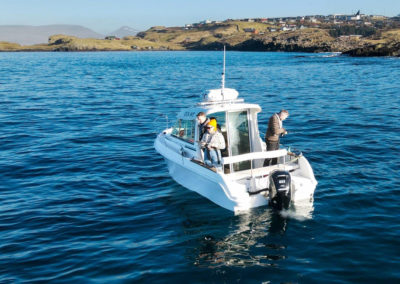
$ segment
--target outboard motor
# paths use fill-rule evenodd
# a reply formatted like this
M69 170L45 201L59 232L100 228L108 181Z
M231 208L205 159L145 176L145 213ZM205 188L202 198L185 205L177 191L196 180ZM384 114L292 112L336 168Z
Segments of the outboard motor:
M269 176L269 202L272 207L277 210L288 209L291 201L292 195L291 177L289 172L282 170L276 170L271 172Z

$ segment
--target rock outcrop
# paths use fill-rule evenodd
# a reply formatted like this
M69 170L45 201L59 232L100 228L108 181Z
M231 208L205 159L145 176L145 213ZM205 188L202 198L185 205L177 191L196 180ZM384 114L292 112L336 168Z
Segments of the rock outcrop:
M362 57L379 56L391 56L400 57L400 30L392 30L383 33L378 37L366 42L364 46L360 47L353 48L349 50L344 52L346 54L352 56Z
M389 56L400 57L400 42L396 42L394 43L380 44L374 45L370 45L363 47L349 50L343 53L345 54L356 57L363 57L384 56Z

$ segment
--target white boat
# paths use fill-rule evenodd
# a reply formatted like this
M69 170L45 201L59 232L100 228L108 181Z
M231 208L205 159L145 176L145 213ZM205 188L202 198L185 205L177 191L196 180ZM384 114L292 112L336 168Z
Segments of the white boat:
M287 208L291 204L312 200L317 183L312 169L307 159L301 154L295 154L284 148L274 151L266 151L266 143L261 139L258 127L257 116L261 109L259 105L246 103L243 99L237 98L239 94L236 90L224 87L224 71L222 77L222 88L210 90L201 96L202 101L193 106L179 112L175 125L161 132L157 137L154 144L156 151L163 156L167 164L169 173L174 180L183 186L207 198L222 207L235 212L247 211L252 208L271 204L278 209ZM226 147L222 152L221 167L212 167L204 163L198 139L200 130L197 124L196 115L200 112L204 112L207 116L216 118L221 131L225 139ZM278 158L277 164L264 167L264 159Z

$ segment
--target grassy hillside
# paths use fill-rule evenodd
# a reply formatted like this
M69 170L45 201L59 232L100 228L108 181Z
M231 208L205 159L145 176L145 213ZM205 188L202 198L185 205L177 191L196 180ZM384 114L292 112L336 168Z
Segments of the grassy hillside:
M15 43L11 43L2 41L0 41L0 50L3 51L14 51L20 49L21 49L21 45Z
M187 49L220 49L222 45L227 45L229 49L246 50L278 50L282 48L290 50L298 47L305 50L310 49L319 49L336 41L327 30L319 29L305 29L293 31L280 31L277 27L262 23L234 21L225 23L204 25L197 28L190 29L176 28L154 27L145 32L139 33L138 36L143 39L155 43L165 42L183 47ZM271 27L278 31L270 31Z
M131 36L118 40L104 40L87 38L85 39L64 35L54 35L49 38L48 44L24 46L14 43L4 42L0 42L0 51L121 51L144 50L182 50L185 48L174 43L162 42L155 42Z
M253 29L257 32L265 32L270 25L259 23L251 23L236 21L217 24L209 24L200 26L195 28L187 29L179 27L168 28L162 27L154 27L145 32L139 33L138 36L143 39L156 43L165 42L187 48L193 48L200 47L203 45L209 45L216 42L224 42L225 44L233 46L252 37L253 34L249 32L245 32L245 28Z
M111 40L89 39L83 39L71 36L59 35L54 35L49 38L49 46L52 46L54 51L88 51L105 50L103 51L112 50L131 50L131 46L123 45L119 40Z
M14 43L4 42L0 42L0 51L52 51L52 47L46 44L40 44L36 45L24 46Z

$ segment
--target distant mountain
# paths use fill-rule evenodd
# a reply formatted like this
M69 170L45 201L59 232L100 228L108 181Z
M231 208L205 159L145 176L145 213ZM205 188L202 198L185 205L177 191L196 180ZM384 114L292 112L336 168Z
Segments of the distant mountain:
M126 36L132 36L136 35L139 31L128 26L124 26L108 34L110 36L115 36L121 38L125 37Z
M35 26L13 25L0 25L0 41L4 41L16 43L23 45L29 45L43 43L47 43L49 36L57 34L62 34L79 37L80 38L104 38L104 36L89 29L85 27L77 25L53 25Z

